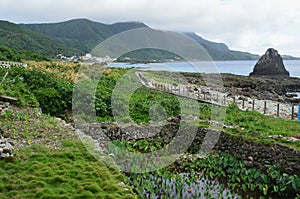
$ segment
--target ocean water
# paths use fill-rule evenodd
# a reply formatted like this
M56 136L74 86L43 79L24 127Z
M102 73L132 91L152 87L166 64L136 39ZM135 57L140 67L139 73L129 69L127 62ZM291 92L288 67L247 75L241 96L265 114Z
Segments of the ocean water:
M253 60L248 61L215 61L209 62L205 61L201 62L172 62L160 63L138 64L116 63L110 63L109 65L110 67L127 68L133 68L131 67L138 68L144 70L162 70L178 72L190 72L213 73L232 73L232 74L248 76L250 72L252 72L255 65L257 61ZM292 77L300 77L300 60L284 60L284 64L286 68L290 73Z

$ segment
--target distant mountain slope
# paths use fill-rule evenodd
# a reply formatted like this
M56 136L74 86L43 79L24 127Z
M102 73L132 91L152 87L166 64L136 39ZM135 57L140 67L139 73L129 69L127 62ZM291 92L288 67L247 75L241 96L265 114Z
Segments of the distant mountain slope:
M88 53L101 42L106 39L121 32L137 28L149 27L143 23L137 22L120 22L109 25L85 19L74 19L67 21L58 23L36 24L20 24L21 26L36 32L46 35L61 45L71 48L76 48L82 53ZM259 56L250 53L230 50L226 44L213 42L209 41L194 33L183 33L185 34L193 39L204 47L213 60L255 60L259 58ZM146 58L147 56L151 60L165 57L170 60L170 56L174 56L170 53L161 53L161 52L153 50L143 50L139 52L135 52L131 54L127 54L126 56L134 55L137 60ZM289 59L295 59L290 56L285 56Z
M76 48L86 53L90 52L94 48L101 42L106 39L112 36L121 32L135 28L146 27L143 23L132 22L116 23L111 25L107 25L102 23L94 22L90 20L86 19L74 19L64 22L57 23L39 24L19 24L22 26L29 29L40 33L45 34L60 43L64 45L69 47Z
M108 25L102 23L94 22L90 20L84 19L74 19L64 22L57 23L39 24L20 24L20 25L29 29L40 33L45 34L61 44L69 47L76 48L81 51L87 53L91 51L94 47L104 40L112 36L125 31L137 28L149 27L143 23L137 22L121 22ZM249 53L230 50L225 44L221 43L217 43L206 40L194 33L184 33L190 37L203 46L214 60L247 60L258 59L258 56ZM154 53L155 55L148 59L157 59L158 52L151 51L147 52L145 51L140 51L141 55L139 57L137 52L133 53L135 57L144 58ZM162 58L165 54L167 59L170 59L170 54L163 53Z
M209 41L204 39L198 35L194 33L183 33L193 39L204 47L213 60L252 60L257 59L260 57L257 55L251 54L246 52L234 51L229 49L227 45L223 43L218 43Z
M20 50L27 50L47 56L54 57L59 53L63 53L67 55L75 54L79 54L79 51L76 49L71 49L57 43L53 40L45 35L27 29L20 26L16 24L5 21L0 21L0 46L5 46L13 49Z
M300 57L296 57L288 55L282 55L283 60L300 60Z
M117 34L125 31L133 29L140 28L149 27L143 23L139 22L118 22L120 23L115 23L111 25L109 25L109 28L113 34Z
M81 51L86 53L91 51L97 44L109 37L113 35L112 33L106 25L101 23L95 22L85 19L76 19L63 22L58 23L36 24L19 24L22 26L29 29L46 35L52 38L56 41L64 45L72 48L76 48Z

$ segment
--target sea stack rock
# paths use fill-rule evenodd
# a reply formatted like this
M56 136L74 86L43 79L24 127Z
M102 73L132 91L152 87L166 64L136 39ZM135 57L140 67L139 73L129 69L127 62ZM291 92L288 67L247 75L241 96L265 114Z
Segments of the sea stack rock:
M285 69L282 58L278 52L278 51L272 48L271 48L266 51L266 52L258 61L254 67L254 68L253 72L248 75L253 76L262 76L281 77L289 77L289 72Z

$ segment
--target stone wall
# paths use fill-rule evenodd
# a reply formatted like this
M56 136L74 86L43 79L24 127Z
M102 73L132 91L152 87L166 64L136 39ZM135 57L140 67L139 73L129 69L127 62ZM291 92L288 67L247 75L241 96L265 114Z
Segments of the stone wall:
M0 159L2 159L12 157L14 156L13 153L14 150L13 143L8 137L4 137L5 135L5 134L0 128Z
M230 137L223 132L221 132L221 135L217 145L214 148L214 149L225 152L231 154L239 159L244 161L245 165L248 167L253 167L261 169L265 169L269 165L275 165L282 171L287 173L300 175L300 152L294 149L277 144L270 144L268 145L252 141L246 140L242 137Z
M12 141L9 137L11 136L7 133L0 127L0 159L2 159L11 157L15 156L13 154L14 149L13 145L14 145ZM10 109L11 109L10 103L6 102L4 102L0 101L0 117L3 116L4 112Z
M0 68L10 68L14 66L20 66L27 67L27 64L25 64L18 62L14 62L0 61Z
M250 168L255 168L265 170L268 165L275 165L283 172L296 174L300 175L300 153L297 151L291 148L276 144L270 144L268 145L247 140L242 137L234 137L226 135L223 131L210 130L202 128L198 130L189 149L192 150L202 147L202 150L205 150L202 145L204 139L209 140L205 137L208 131L210 132L210 138L212 138L212 146L205 146L210 150L215 150L228 153L234 156L238 159L244 161L245 165ZM162 128L155 125L149 125L144 127L140 127L133 125L123 127L116 123L89 124L82 126L81 131L90 136L98 143L100 143L101 147L106 147L102 145L104 140L105 141L120 139L132 140L160 138L166 143L169 143L177 133L179 118L168 119L169 123ZM181 134L179 140L187 142L189 138L189 129L187 128L186 133ZM218 142L215 144L213 139L218 139ZM177 144L183 147L184 142Z

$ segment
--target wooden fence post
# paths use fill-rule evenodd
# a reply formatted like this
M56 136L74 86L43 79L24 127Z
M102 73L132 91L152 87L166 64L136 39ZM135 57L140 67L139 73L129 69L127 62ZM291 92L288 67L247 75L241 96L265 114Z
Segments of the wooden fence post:
M277 117L279 117L280 105L278 102L277 107Z
M255 100L253 98L252 105L252 111L256 110L255 109Z
M294 120L294 105L292 105L292 114L291 119Z
M246 100L242 99L243 103L242 101L242 109L246 108L245 107L245 101Z
M233 98L233 103L235 103L236 102L235 95Z
M298 121L300 121L300 104L298 104Z
M267 104L266 100L265 102L264 100L264 114L266 114Z

